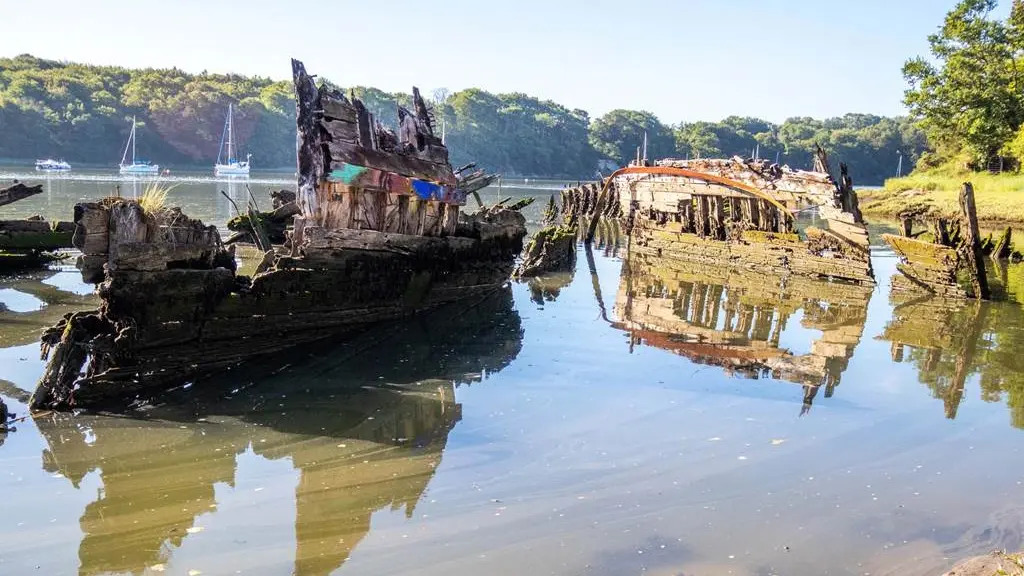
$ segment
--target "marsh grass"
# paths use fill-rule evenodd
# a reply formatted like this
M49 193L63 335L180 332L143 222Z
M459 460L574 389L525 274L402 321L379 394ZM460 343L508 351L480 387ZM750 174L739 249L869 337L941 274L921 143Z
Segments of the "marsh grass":
M942 215L949 216L959 213L959 191L964 182L971 182L974 186L979 220L994 222L1024 222L1024 174L1005 174L995 175L985 172L979 173L962 171L946 166L923 172L916 172L905 177L887 180L883 189L859 192L861 210L868 214L895 216L906 209L921 209L932 215L938 216Z
M138 201L143 210L147 215L154 216L158 216L165 212L167 208L166 203L169 192L173 190L174 186L169 186L155 182L148 185L139 198Z

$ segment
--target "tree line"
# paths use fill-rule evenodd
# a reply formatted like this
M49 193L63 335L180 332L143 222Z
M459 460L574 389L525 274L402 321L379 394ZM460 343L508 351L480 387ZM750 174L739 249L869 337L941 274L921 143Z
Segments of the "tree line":
M925 131L934 150L922 158L921 167L930 168L953 162L969 168L983 169L1020 163L1024 158L1024 39L1024 0L1013 0L1007 19L993 18L992 13L998 6L997 0L960 0L946 16L938 31L929 36L930 57L916 57L906 62L902 72L909 84L904 102Z
M780 124L738 116L715 122L666 124L647 111L615 110L593 120L587 112L519 93L496 94L474 88L451 93L443 89L433 91L433 111L438 130L444 130L453 164L472 163L510 176L590 178L633 160L646 132L649 158L747 156L754 154L799 168L810 168L814 147L820 143L836 160L846 162L859 183L875 184L895 174L900 155L908 167L926 150L926 137L910 120L855 113L832 119L792 118ZM175 69L131 69L57 62L25 55L0 59L0 158L21 159L57 156L76 162L115 164L119 159L134 115L139 123L138 155L168 165L209 165L216 159L228 102L235 105L235 136L242 152L251 152L256 167L282 168L294 166L294 104L291 82L229 74L191 74ZM397 104L408 106L410 96L357 86L349 88L385 126L397 124Z

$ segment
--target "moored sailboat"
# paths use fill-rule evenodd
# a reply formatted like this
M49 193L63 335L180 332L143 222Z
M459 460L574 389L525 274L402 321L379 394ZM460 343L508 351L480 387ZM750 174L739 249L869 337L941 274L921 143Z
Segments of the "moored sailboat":
M233 107L229 103L229 108L225 123L221 144L218 153L218 157L215 166L215 176L248 176L250 171L250 164L251 154L246 154L246 161L239 161L234 156L233 111ZM227 146L226 163L221 163L222 155L224 148L226 142Z
M152 175L159 174L159 165L144 161L138 160L136 156L136 118L133 116L131 129L128 141L120 163L120 173L124 175ZM131 164L126 162L129 149L131 150Z

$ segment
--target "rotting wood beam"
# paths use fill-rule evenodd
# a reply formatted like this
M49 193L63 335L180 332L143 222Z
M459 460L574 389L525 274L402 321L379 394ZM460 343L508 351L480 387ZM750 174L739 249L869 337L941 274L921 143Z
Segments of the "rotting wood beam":
M986 300L990 298L990 293L983 260L983 255L977 219L973 185L969 183L964 183L960 192L959 201L963 217L965 221L962 249L968 268L975 297Z
M20 182L16 182L7 188L0 189L0 206L4 206L35 195L42 193L43 189L42 185L28 186Z

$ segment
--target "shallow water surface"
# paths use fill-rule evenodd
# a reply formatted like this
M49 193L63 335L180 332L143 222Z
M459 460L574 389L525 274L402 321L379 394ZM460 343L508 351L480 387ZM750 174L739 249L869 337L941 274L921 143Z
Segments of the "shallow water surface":
M896 271L892 254L877 248L873 259L880 286L873 289L757 277L627 258L622 248L580 254L577 271L516 285L488 297L287 355L260 359L213 379L182 388L124 415L46 415L20 423L0 447L0 490L6 501L0 531L0 574L429 574L593 574L726 575L811 574L939 574L961 556L1024 547L1024 430L1024 313L1018 304L954 304L889 295L888 278ZM0 279L0 300L19 303L0 312L1 393L15 412L24 413L25 394L43 370L37 347L38 333L66 311L96 304L70 269ZM1021 284L1014 270L996 278L1011 293Z

